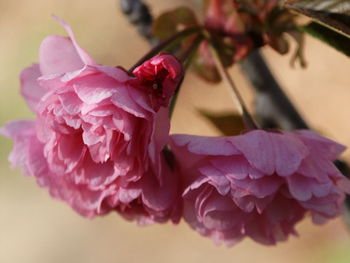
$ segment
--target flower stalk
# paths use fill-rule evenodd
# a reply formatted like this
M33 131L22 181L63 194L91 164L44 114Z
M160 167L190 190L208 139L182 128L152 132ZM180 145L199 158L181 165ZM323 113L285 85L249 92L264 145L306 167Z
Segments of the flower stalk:
M133 66L127 72L132 73L134 69L138 67L140 65L168 47L177 43L183 39L184 38L192 34L200 32L201 28L199 27L191 27L186 29L185 29L174 34L164 40L154 47L146 54Z
M210 50L212 54L216 64L216 66L222 78L227 84L226 86L228 87L233 97L233 99L236 103L240 112L242 115L243 120L247 129L252 130L259 129L258 125L257 124L249 112L247 107L239 91L230 75L224 66L223 62L210 37L209 32L208 35L208 40L210 44Z
M192 42L189 46L182 54L178 56L178 58L183 65L184 67L184 75L182 79L179 83L178 87L177 87L170 103L170 104L169 114L170 120L173 115L180 88L181 86L186 73L186 70L189 66L191 62L193 57L197 50L200 44L204 38L203 35L198 35Z

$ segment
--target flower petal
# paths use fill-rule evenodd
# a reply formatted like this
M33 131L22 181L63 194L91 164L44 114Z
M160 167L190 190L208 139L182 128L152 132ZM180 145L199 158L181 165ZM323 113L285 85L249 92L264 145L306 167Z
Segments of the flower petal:
M286 176L290 175L296 171L300 165L301 161L305 158L308 153L307 148L296 138L292 136L286 136L286 134L270 133L260 130L255 130L240 136L233 137L232 140L233 144L241 151L252 165L263 172L270 175L275 172L281 176Z
M30 109L34 112L36 112L36 107L41 98L45 95L47 91L42 87L38 84L38 79L41 75L40 69L38 64L34 64L31 66L26 68L22 71L20 75L21 89L21 94L25 99Z
M57 74L74 71L84 67L84 65L92 65L96 64L88 54L78 45L76 41L73 33L69 25L59 18L55 16L53 17L64 27L68 34L69 38L53 35L49 36L45 38L40 47L39 55L40 65L41 70L44 75Z
M52 35L47 37L42 41L39 52L40 68L43 75L61 74L67 72L71 72L79 69L84 67L84 63L81 59L73 43L70 38L63 37L56 35Z

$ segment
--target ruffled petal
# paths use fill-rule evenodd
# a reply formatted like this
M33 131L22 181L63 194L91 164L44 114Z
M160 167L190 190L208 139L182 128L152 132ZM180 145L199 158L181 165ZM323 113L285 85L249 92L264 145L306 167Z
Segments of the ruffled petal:
M27 168L27 162L29 154L29 144L32 139L35 138L35 123L32 121L22 120L24 121L15 121L7 123L4 127L0 128L0 134L8 137L14 140L14 146L9 156L9 160L13 168L14 167L19 167L23 168L24 172L29 175L34 175L30 174Z
M34 112L36 112L36 109L37 105L43 96L46 94L47 90L40 86L38 82L38 79L41 75L40 69L38 64L34 64L31 66L26 68L22 71L20 75L21 89L20 91L22 96L25 98L26 102L30 109Z
M186 146L190 152L195 154L202 155L221 156L219 155L228 156L237 154L241 153L224 137L212 137L200 136L180 134L176 134L171 136L172 142L177 146Z
M240 136L233 137L232 140L233 144L241 151L252 165L261 171L269 175L276 173L281 176L287 176L292 174L297 170L300 165L302 160L307 156L308 152L307 148L303 145L301 141L292 136L287 136L284 134L274 133L270 133L260 130L255 130Z
M322 136L313 131L309 130L300 130L295 133L299 136L299 138L310 148L308 149L312 149L313 154L317 155L329 160L334 160L338 158L338 157L346 148L345 146L338 143Z

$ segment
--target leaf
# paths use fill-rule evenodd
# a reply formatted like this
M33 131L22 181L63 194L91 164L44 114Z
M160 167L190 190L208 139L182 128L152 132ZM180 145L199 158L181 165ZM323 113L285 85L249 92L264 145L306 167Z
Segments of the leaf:
M285 7L295 11L311 18L318 22L323 24L344 35L350 37L350 0L285 0Z
M203 110L199 110L199 113L213 124L222 134L222 135L229 136L239 135L241 132L245 130L245 126L242 117L236 113L230 112L213 113Z
M156 38L160 39L164 39L184 28L193 26L197 26L198 24L195 14L192 10L186 7L180 7L163 13L154 21L153 28L153 33Z
M317 23L313 22L299 29L303 31L322 41L332 47L341 52L347 56L350 57L350 38L347 37L332 30L327 27Z

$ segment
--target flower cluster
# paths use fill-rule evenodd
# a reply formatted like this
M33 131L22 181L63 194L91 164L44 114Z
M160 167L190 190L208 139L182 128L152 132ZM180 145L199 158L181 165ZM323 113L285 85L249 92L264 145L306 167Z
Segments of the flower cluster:
M264 244L274 244L295 233L294 225L310 212L314 223L320 224L340 214L345 193L350 193L350 183L335 167L333 162L345 148L341 145L307 130L292 132L255 130L233 137L206 137L186 135L170 135L169 102L183 77L183 70L180 62L173 55L161 54L146 61L130 73L122 68L105 66L96 63L77 43L69 26L60 20L70 37L49 36L42 43L40 49L40 63L24 69L21 75L21 92L31 110L35 113L36 119L11 122L1 129L0 133L14 139L14 147L9 159L13 166L21 167L25 173L36 178L39 185L47 188L52 196L66 202L81 215L89 218L115 211L127 219L136 221L140 224L161 223L169 221L176 223L183 217L188 224L202 235L210 237L218 243L234 244L246 236Z
M171 33L171 29L200 27L204 29L210 38L201 42L193 63L193 69L199 76L208 81L213 82L219 82L221 77L215 65L215 60L210 51L210 46L215 46L217 52L224 66L227 67L246 58L250 52L266 45L269 46L281 54L286 54L289 50L289 42L286 37L286 32L295 41L297 45L291 61L293 63L298 60L301 66L305 66L305 62L303 56L303 33L297 29L295 18L296 16L281 7L281 1L275 0L251 0L247 1L229 0L210 0L205 1L204 16L203 22L197 19L196 15L188 8L181 7L161 15L156 19L153 33L157 38L162 39ZM167 23L169 26L162 26Z
M283 33L294 29L294 16L286 10L280 8L278 0L263 1L259 0L249 1L225 0L210 0L207 10L205 24L206 28L216 34L220 34L224 39L226 45L233 47L234 51L233 59L236 61L241 59L246 56L251 48L260 46L265 44L270 46L282 54L288 52L288 43L283 36Z

